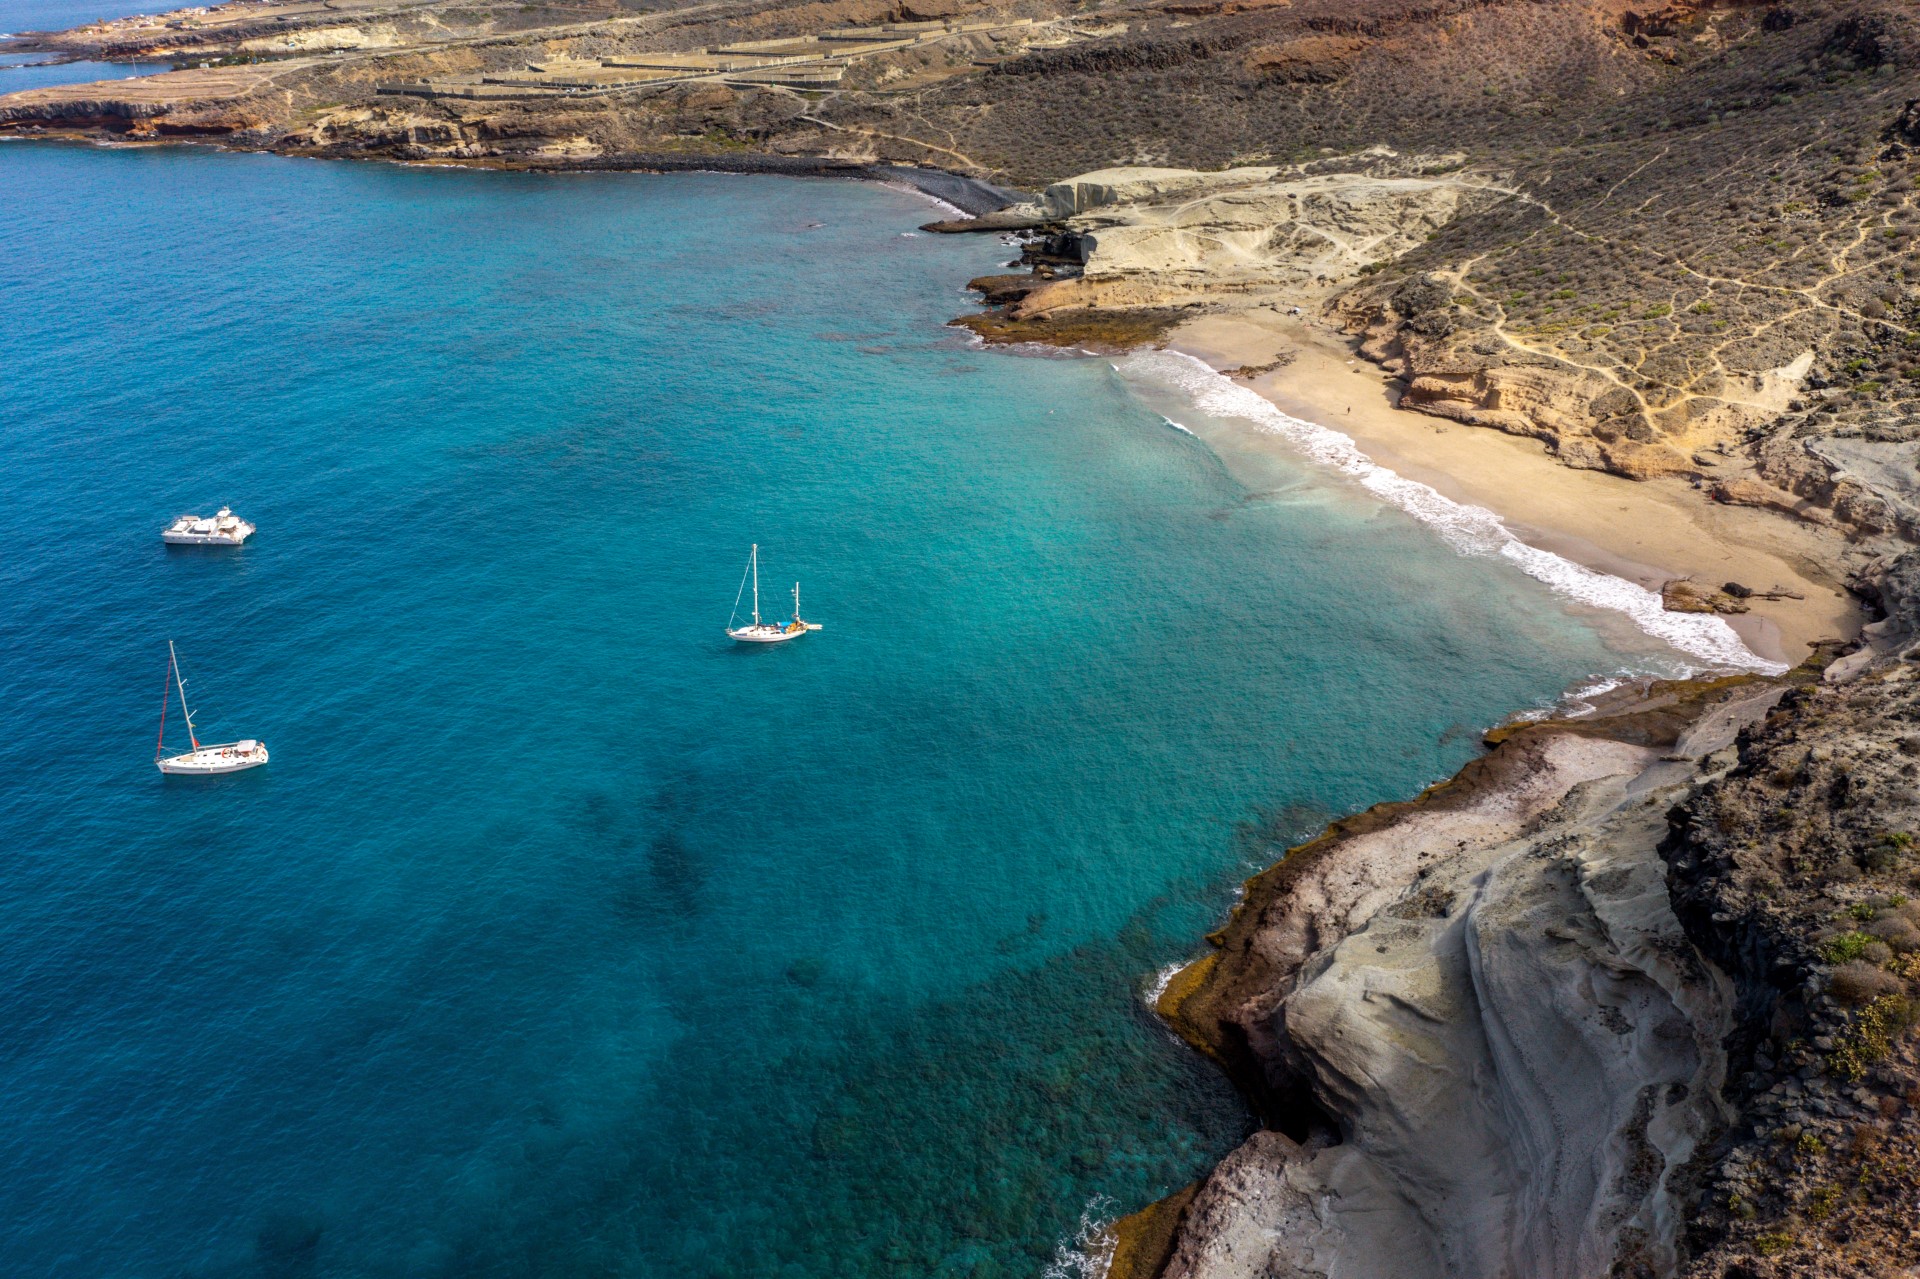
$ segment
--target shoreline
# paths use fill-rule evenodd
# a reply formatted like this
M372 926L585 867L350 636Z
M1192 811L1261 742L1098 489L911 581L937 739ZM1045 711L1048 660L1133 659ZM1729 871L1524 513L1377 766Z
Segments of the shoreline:
M237 145L231 137L188 133L135 137L109 132L89 124L64 127L55 122L21 127L14 121L0 121L0 140L76 142L105 147L173 145L208 146L218 150L283 158L382 162L400 166L552 174L611 172L658 174L693 172L855 180L912 190L965 221L999 211L1028 197L1026 193L945 169L873 159L865 160L822 155L780 155L754 152L685 154L641 152L575 157L409 157L338 150L288 151L269 146ZM136 59L105 59L120 64ZM119 84L121 80L88 83ZM0 94L0 103L13 94ZM62 61L88 61L71 57Z
M1232 1011L1278 983L1255 956L1250 933L1332 850L1358 836L1448 823L1454 809L1535 809L1526 799L1542 778L1516 761L1551 739L1668 750L1701 718L1707 702L1807 682L1838 646L1857 637L1865 619L1858 603L1820 563L1834 561L1835 533L1793 526L1783 517L1752 509L1715 507L1683 484L1642 481L1564 467L1537 442L1400 409L1391 378L1359 356L1344 336L1313 320L1242 313L1204 315L1176 326L1158 346L1197 361L1289 416L1344 436L1373 463L1453 501L1491 513L1522 543L1654 592L1674 577L1794 588L1805 600L1752 601L1753 613L1721 617L1753 655L1778 665L1772 671L1702 671L1678 682L1645 676L1606 685L1586 710L1558 709L1543 718L1514 718L1488 731L1480 755L1417 795L1389 798L1339 819L1253 874L1196 955L1145 975L1144 1001L1164 1026L1231 1079L1254 1115L1289 1148L1329 1120L1297 1083L1276 1091L1265 1065L1273 1046L1248 1042ZM1107 1279L1155 1279L1177 1266L1176 1252L1221 1230L1222 1206L1195 1201L1220 1194L1255 1143L1252 1139L1197 1180L1114 1218L1082 1252ZM1263 462L1309 460L1297 443L1238 417L1225 417L1232 433L1170 424L1200 439L1235 476L1258 486ZM1277 363L1249 377L1231 371Z
M1685 577L1714 588L1733 580L1762 592L1781 586L1805 599L1751 600L1749 613L1721 616L1750 651L1767 661L1794 667L1822 640L1852 640L1865 620L1860 607L1826 565L1837 561L1841 534L1766 511L1713 504L1680 480L1633 480L1559 464L1537 441L1401 409L1390 377L1360 357L1346 337L1315 321L1266 310L1199 316L1173 330L1166 349L1192 357L1217 372L1282 363L1253 376L1232 379L1285 414L1345 435L1373 462L1454 501L1491 512L1524 544L1657 593L1665 582ZM1209 441L1230 470L1247 471L1277 453L1298 457L1292 444L1248 423L1242 431Z
M1517 723L1487 733L1481 754L1415 796L1383 801L1333 821L1245 881L1241 893L1199 953L1159 978L1151 1009L1166 1027L1228 1076L1263 1124L1262 1130L1203 1177L1108 1224L1105 1279L1155 1279L1171 1270L1180 1246L1191 1252L1232 1217L1237 1164L1260 1164L1280 1149L1280 1167L1343 1141L1332 1134L1339 1120L1294 1065L1275 1074L1288 1031L1266 1025L1282 993L1292 990L1306 964L1368 926L1367 915L1443 868L1452 852L1525 838L1577 787L1623 769L1662 786L1683 783L1792 688L1815 684L1832 650L1821 648L1807 662L1783 674L1655 682L1636 692L1621 691L1593 716Z
M1755 653L1721 615L1670 611L1657 591L1522 540L1495 512L1482 505L1456 499L1384 465L1360 448L1353 438L1316 420L1287 413L1249 388L1185 352L1163 351L1149 355L1137 354L1115 370L1123 377L1139 376L1147 386L1171 391L1200 413L1195 429L1166 418L1177 428L1200 439L1245 488L1254 493L1288 476L1274 474L1275 463L1306 463L1367 491L1369 497L1407 516L1463 557L1503 560L1572 606L1596 610L1609 624L1628 625L1643 641L1649 638L1686 657L1684 668L1648 671L1670 677L1720 671L1784 672L1791 664ZM1610 673L1589 670L1582 678L1630 675L1638 667L1631 663Z

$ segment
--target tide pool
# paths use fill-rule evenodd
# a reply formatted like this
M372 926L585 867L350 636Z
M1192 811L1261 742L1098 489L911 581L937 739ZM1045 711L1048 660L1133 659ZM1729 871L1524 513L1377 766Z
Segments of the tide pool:
M13 212L0 232L0 684L9 705L0 771L0 1226L19 1274L407 1276L1037 1276L1092 1217L1129 1210L1202 1174L1249 1125L1230 1089L1143 1011L1139 992L1157 968L1194 953L1245 875L1332 815L1415 791L1471 757L1481 728L1592 673L1672 667L1671 649L1569 606L1507 563L1461 555L1401 511L1303 460L1252 493L1099 360L1023 358L973 349L943 322L969 305L960 285L1011 256L990 238L918 235L928 204L881 186L708 175L513 176L160 149L11 146L0 149ZM205 741L261 736L273 763L227 779L161 779L151 764L169 637L177 642ZM820 633L770 649L732 646L722 632L753 541L769 615L796 578ZM240 551L167 550L157 533L177 513L226 503L261 527Z

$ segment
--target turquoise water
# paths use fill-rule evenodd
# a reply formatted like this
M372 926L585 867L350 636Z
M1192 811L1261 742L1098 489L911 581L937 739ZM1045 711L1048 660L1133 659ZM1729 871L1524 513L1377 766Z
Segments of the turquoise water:
M878 186L698 175L522 177L156 149L0 148L12 213L0 227L0 684L9 710L0 752L0 1221L12 1273L44 1275L590 1276L1039 1275L1081 1224L1181 1186L1242 1137L1248 1120L1229 1090L1143 1013L1138 992L1157 968L1191 953L1248 869L1325 816L1416 789L1469 758L1478 728L1591 672L1656 658L1496 561L1462 558L1399 512L1301 466L1256 495L1134 397L1108 363L978 352L942 325L1004 245L912 234L927 205ZM169 637L178 642L205 740L264 737L273 763L227 779L162 779L151 765ZM739 650L722 635L750 542L761 542L770 612L796 576L820 633L779 648ZM170 516L227 502L262 530L241 551L168 551L156 535Z
M172 69L172 64L148 62L130 63L87 61L67 62L49 62L41 55L9 54L0 50L0 95L59 85L122 79L159 73Z

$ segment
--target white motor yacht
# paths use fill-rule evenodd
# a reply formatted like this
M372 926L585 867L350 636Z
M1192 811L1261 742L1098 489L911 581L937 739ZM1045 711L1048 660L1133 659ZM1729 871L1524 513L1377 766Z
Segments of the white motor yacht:
M234 515L230 508L222 506L214 517L207 518L192 514L181 514L163 533L163 541L175 545L196 545L239 546L256 531L255 525Z
M169 681L173 688L164 691L159 740L156 749L155 764L163 774L188 775L204 775L237 772L267 763L270 756L264 743L252 738L224 744L205 745L198 742L192 715L184 696L184 679L180 672L173 643L169 641ZM168 756L166 752L164 737L168 702L176 689L192 746L189 752Z

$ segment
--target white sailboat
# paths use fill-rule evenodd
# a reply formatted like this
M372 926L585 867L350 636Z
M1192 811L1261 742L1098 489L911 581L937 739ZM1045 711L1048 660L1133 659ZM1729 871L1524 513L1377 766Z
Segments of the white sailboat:
M805 622L800 616L799 585L796 581L793 591L794 609L792 621L783 625L762 621L759 604L757 544L752 545L749 564L741 585L727 631L728 636L737 642L760 643L776 643L794 639L809 632L823 629L821 624ZM752 624L744 626L736 626L738 607L745 590L749 575L752 581L753 595Z
M169 681L174 687L164 691L159 740L156 747L155 764L163 774L207 775L236 772L268 763L269 755L264 743L251 739L216 745L203 745L198 742L190 710L184 696L184 679L180 672L173 643L169 641ZM192 748L189 752L170 756L166 754L164 735L168 699L177 690Z

